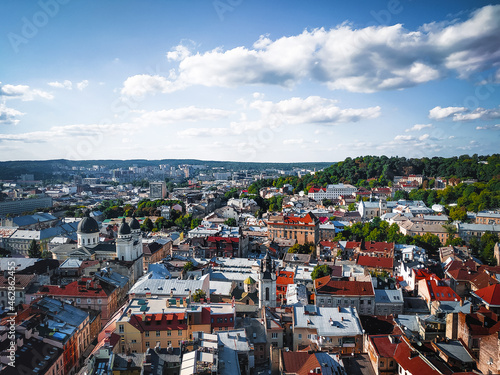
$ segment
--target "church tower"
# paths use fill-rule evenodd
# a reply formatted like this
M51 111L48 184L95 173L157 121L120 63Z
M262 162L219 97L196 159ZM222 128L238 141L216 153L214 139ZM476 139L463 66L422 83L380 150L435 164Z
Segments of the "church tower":
M77 241L79 247L84 247L91 248L96 246L99 242L99 226L96 220L88 215L88 211L85 216L79 223L77 229Z
M118 237L116 241L116 251L118 260L131 261L135 259L133 256L133 244L134 246L133 238L130 226L126 222L124 217L120 226L118 230Z
M276 270L273 262L271 258L267 252L265 256L261 262L259 276L259 308L262 308L262 306L271 307L276 307Z
M142 248L141 231L139 222L134 215L129 225L131 230L132 237L133 243L132 255L134 260L139 258L142 254Z

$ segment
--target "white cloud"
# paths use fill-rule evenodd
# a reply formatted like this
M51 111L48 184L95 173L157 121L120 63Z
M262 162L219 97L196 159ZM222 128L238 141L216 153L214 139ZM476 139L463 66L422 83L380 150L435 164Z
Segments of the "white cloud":
M373 107L354 109L356 108L347 108L343 109L338 106L336 100L328 99L317 96L310 96L304 99L297 97L276 102L256 100L250 106L255 109L258 109L264 117L276 116L286 123L293 124L303 124L312 123L332 125L335 124L356 122L366 119L373 119L379 117L381 112L379 106Z
M485 126L478 126L477 125L476 130L490 130L488 129L496 130L500 130L500 124L495 124L497 125Z
M183 60L192 54L190 50L187 46L183 45L176 45L172 50L167 53L167 59L171 61L179 61Z
M434 126L431 124L415 124L414 126L405 130L407 132L415 131L419 131L426 128L431 128Z
M457 74L461 78L467 78L471 74L492 68L500 63L500 54L498 47L500 40L500 5L486 6L471 13L467 20L451 24L439 23L425 25L415 31L405 29L401 24L390 26L373 26L357 29L345 23L328 30L322 28L304 31L298 35L283 37L273 40L268 36L262 36L250 47L240 46L230 49L217 48L210 51L192 53L182 44L173 48L167 55L170 60L179 62L177 73L168 77L149 76L155 83L142 86L141 93L170 92L194 85L225 87L256 84L269 84L290 87L303 80L314 80L325 84L331 89L340 89L356 92L371 92L406 88L442 78L449 74ZM128 78L122 91L126 95L130 94Z
M439 107L436 107L429 111L429 117L433 119L440 120L450 118L454 121L459 121L486 120L496 119L500 118L500 107L491 109L487 109L479 107L473 110L470 110L464 107L447 107L443 108Z
M7 108L4 104L0 104L0 125L16 125L18 124L20 120L15 117L20 116L24 115L25 114L21 112L12 108Z
M416 138L410 135L398 135L393 139L397 142L405 142L414 141L415 139Z
M13 98L20 99L23 101L31 101L38 98L46 99L50 100L54 98L52 94L38 89L32 89L27 85L13 85L7 84L2 86L0 81L0 97L3 97L4 99Z
M77 89L81 91L84 89L88 86L89 82L88 80L84 80L76 84Z
M441 120L452 116L456 113L460 112L465 111L468 109L464 107L447 107L443 108L439 106L435 107L429 111L429 118L437 120Z
M254 109L259 112L260 118L256 120L245 120L248 116L242 112L240 121L231 121L229 128L190 128L178 132L179 135L192 137L212 135L216 136L223 135L235 135L258 130L266 128L275 130L284 125L318 124L329 125L336 125L342 123L350 123L377 118L380 114L380 107L372 107L356 109L350 108L341 108L337 105L337 101L316 96L311 96L304 99L296 97L278 102L256 100L250 103L245 109ZM230 112L219 110L210 110L215 112L210 115L218 117L216 118L226 117ZM199 118L206 118L208 115L202 112Z
M430 135L428 134L424 134L418 138L421 142L422 141L430 138Z
M141 97L148 93L163 93L175 91L179 85L164 77L158 75L150 76L152 75L140 74L142 75L137 75L127 78L125 82L121 91L121 94L127 96Z
M88 86L89 82L88 80L83 80L80 82L75 83L73 86L73 82L69 80L65 80L62 82L56 81L52 82L48 82L48 85L57 88L61 88L69 90L72 90L74 86L80 91L82 91Z
M142 114L141 119L152 123L167 123L187 121L202 121L207 120L212 121L228 117L233 112L220 109L208 108L200 108L192 106L174 109L146 112Z
M57 88L64 88L70 90L74 87L71 86L73 86L72 82L69 80L65 80L62 82L57 81L51 82L49 82L48 85Z

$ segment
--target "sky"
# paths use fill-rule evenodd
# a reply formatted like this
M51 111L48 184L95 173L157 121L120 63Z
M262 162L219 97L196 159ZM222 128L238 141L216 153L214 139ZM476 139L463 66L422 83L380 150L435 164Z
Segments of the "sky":
M47 0L31 1L3 0L0 4L0 160L97 159L193 159L264 162L332 162L363 155L422 157L499 153L500 134L500 2L481 1L341 1L249 0L151 1L109 0Z

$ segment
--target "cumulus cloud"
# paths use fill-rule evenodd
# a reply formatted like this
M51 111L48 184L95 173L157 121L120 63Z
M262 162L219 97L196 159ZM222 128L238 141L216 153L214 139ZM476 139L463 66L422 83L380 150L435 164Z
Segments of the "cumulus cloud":
M173 61L180 61L185 59L186 58L191 55L191 51L190 50L187 46L181 44L176 46L170 51L166 54L168 60Z
M281 117L284 122L291 124L301 124L314 123L331 125L343 123L357 122L364 119L373 119L380 116L381 110L380 106L356 109L354 108L347 108L343 109L338 106L336 100L328 99L317 96L310 96L304 99L297 97L277 102L256 100L249 106L259 110L264 117L275 116Z
M490 5L472 12L467 20L451 23L438 23L424 25L416 30L407 30L400 24L389 26L373 26L357 29L346 23L328 30L323 28L302 31L302 34L272 39L268 36L261 36L251 47L239 46L231 49L217 48L210 51L192 53L182 44L173 48L167 55L168 59L179 63L176 73L170 77L149 76L154 84L143 85L142 93L169 92L194 85L229 87L256 84L268 84L290 87L303 80L312 80L326 84L331 89L340 89L355 92L373 92L383 90L403 89L442 78L449 74L456 74L461 78L468 78L471 74L495 67L500 61L500 5ZM122 91L127 96L130 92L128 78ZM141 80L148 80L142 74Z
M88 80L83 80L74 84L73 83L73 82L69 80L65 80L62 82L56 81L52 82L48 82L48 85L52 87L65 89L70 90L72 90L75 86L80 92L88 86L89 82Z
M72 89L72 82L69 80L65 80L62 82L56 81L52 82L48 82L48 85L52 87L59 88L64 88L70 90Z
M5 99L13 98L20 99L23 101L31 101L40 98L49 100L53 99L53 95L47 92L37 89L32 89L27 85L9 85L11 84L2 85L0 81L0 97L3 97Z
M121 94L126 96L141 97L148 93L161 93L172 92L179 88L178 84L167 78L157 75L152 75L140 74L127 78L125 82L121 91Z
M437 120L449 119L450 118L454 121L462 121L483 120L487 120L496 119L500 118L500 107L491 109L487 109L479 107L473 110L470 110L464 107L447 107L443 108L438 106L430 110L429 114L429 118Z
M457 113L462 112L467 110L467 108L465 107L447 107L443 108L439 106L435 107L429 111L429 117L430 119L441 120L452 116Z
M431 128L434 126L431 124L415 124L414 126L405 130L407 132L415 131L419 131L426 128Z
M7 108L4 104L0 104L0 125L17 125L20 120L16 118L18 117L16 116L21 116L25 114L21 112L12 108Z

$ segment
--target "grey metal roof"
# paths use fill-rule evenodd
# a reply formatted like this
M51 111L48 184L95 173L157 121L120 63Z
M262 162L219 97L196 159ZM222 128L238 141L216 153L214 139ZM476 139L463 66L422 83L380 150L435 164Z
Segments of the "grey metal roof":
M375 303L394 303L398 304L399 303L403 304L404 303L402 291L401 289L387 289L389 290L381 289L375 289Z
M210 283L210 294L215 294L228 296L231 294L232 284L231 282L225 281L217 281L211 280Z
M228 348L234 350L238 352L247 352L251 350L250 343L246 334L245 329L236 329L238 330L225 331L221 331L217 332L219 344L223 344L224 348Z
M188 296L190 290L192 294L198 289L204 290L204 280L210 276L207 274L196 280L161 279L150 279L147 275L140 278L129 291L129 294L136 294L141 295L149 292L153 295L170 295L170 291L172 290L175 296ZM208 290L204 291L208 293Z
M303 328L316 329L320 336L350 336L361 335L363 332L356 309L353 307L344 308L330 307L316 307L316 314L306 313L306 310L310 307L309 306L304 306L294 307L294 327Z
M464 348L460 341L452 340L446 342L436 342L435 344L438 348L449 356L462 362L467 363L473 363L476 361L471 356L468 351Z

